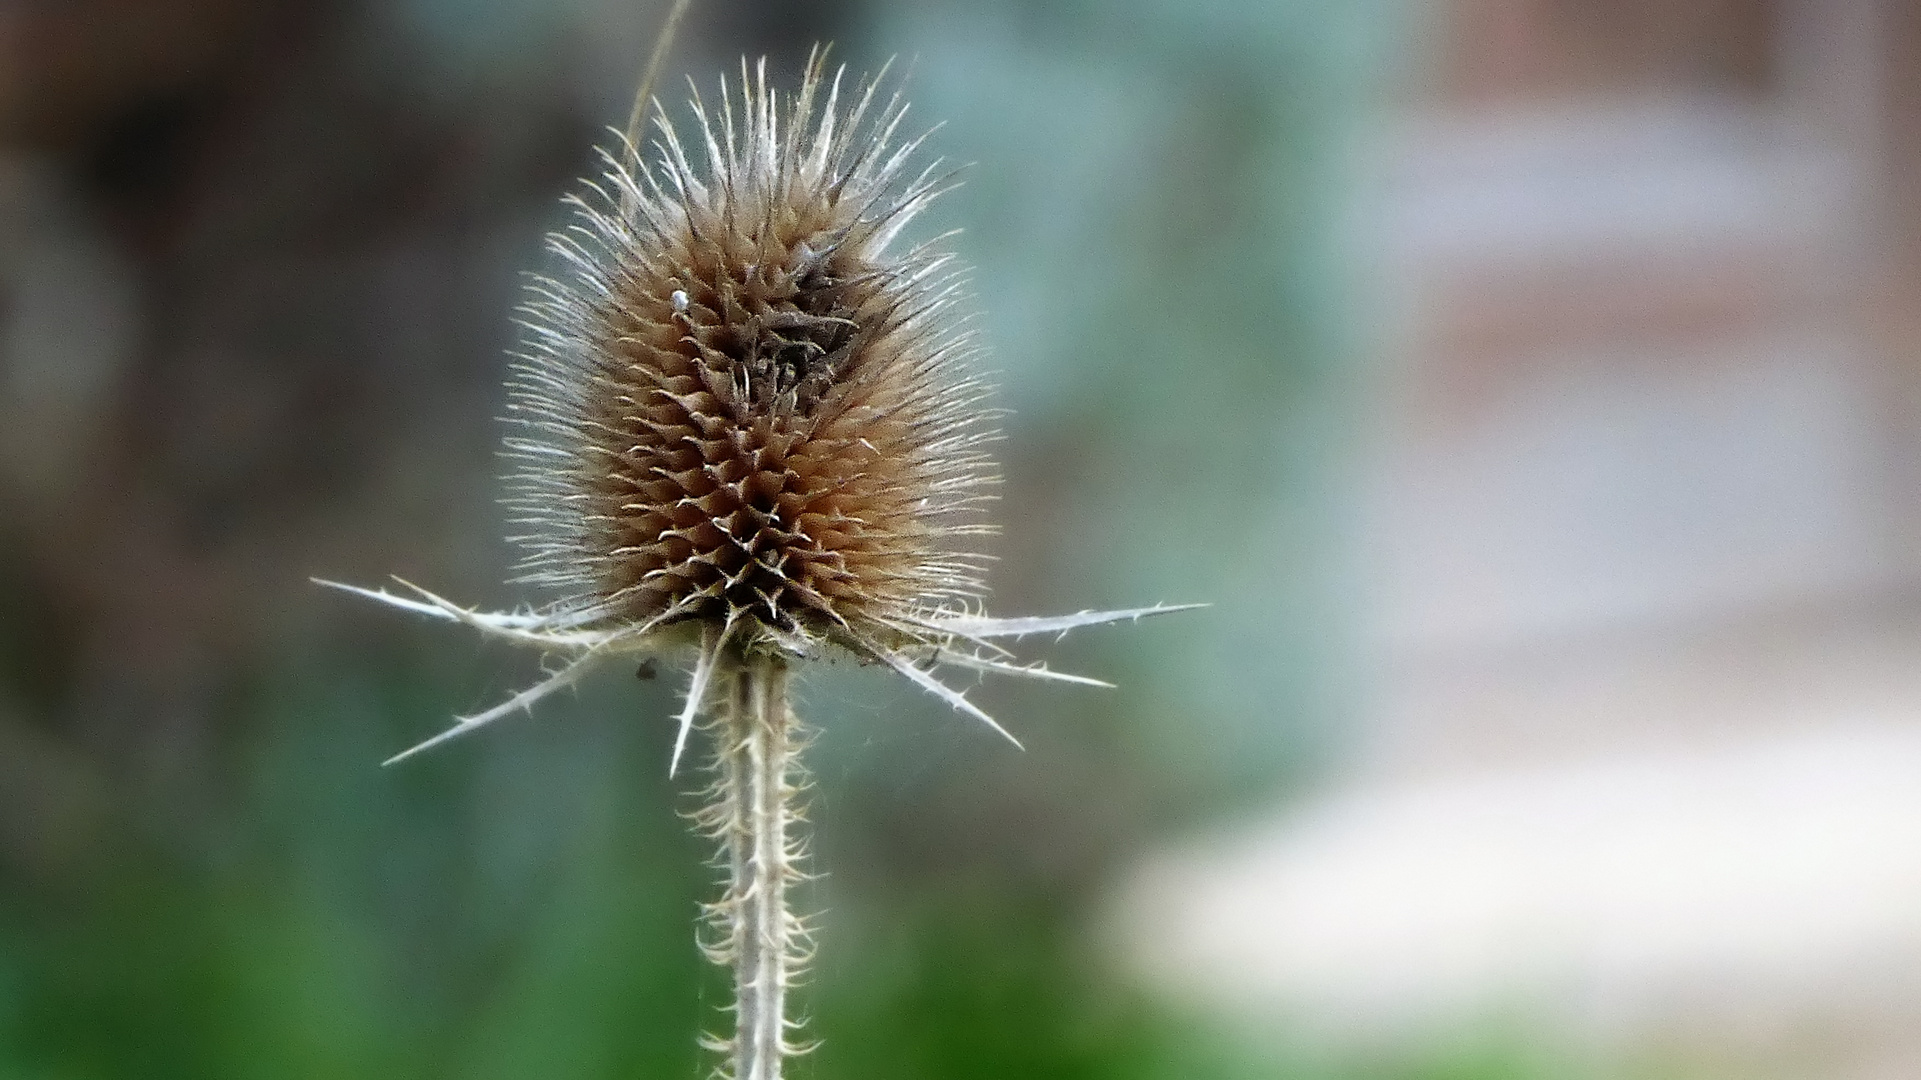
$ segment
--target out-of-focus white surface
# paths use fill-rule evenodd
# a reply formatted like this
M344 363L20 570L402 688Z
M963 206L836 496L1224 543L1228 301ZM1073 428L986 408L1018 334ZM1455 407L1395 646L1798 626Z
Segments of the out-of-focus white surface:
M1236 834L1156 857L1130 883L1122 919L1154 981L1259 1012L1367 1025L1456 1020L1514 1006L1559 1013L1581 1025L1651 1022L1678 1006L1759 1019L1886 998L1921 1003L1921 727L1868 724L1684 753L1627 755L1584 763L1349 790Z

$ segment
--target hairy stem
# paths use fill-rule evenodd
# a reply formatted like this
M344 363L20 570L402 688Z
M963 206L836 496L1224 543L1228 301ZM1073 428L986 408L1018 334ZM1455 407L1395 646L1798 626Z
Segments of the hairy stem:
M733 969L735 986L734 1033L714 1046L730 1056L732 1080L780 1080L782 1058L797 1051L786 1040L785 999L807 957L804 927L787 907L788 886L801 879L802 843L790 833L800 820L796 801L802 786L797 754L801 744L799 725L788 704L789 673L782 659L761 655L727 657L728 689L718 697L711 727L718 743L714 798L700 818L721 846L721 861L729 875L725 897L707 910L713 936L705 947L710 960Z

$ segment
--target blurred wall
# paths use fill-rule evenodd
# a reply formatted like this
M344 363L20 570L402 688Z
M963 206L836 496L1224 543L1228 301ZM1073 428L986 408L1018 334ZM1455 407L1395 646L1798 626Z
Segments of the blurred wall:
M1577 3L1554 0L1447 0L1418 10L1419 65L1389 121L1369 134L1375 168L1352 204L1388 341L1368 409L1362 567L1371 643L1369 743L1316 792L1164 848L1117 894L1116 941L1147 977L1267 1029L1300 1024L1335 1045L1434 1054L1465 1045L1509 1047L1518 1075L1883 1078L1921 1072L1915 1029L1921 756L1915 394L1915 11L1886 0Z

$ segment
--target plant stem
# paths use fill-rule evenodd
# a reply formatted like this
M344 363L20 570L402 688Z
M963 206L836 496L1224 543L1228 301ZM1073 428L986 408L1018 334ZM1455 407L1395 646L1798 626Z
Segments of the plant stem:
M712 727L718 743L714 800L699 818L719 844L728 879L725 898L708 908L709 924L719 934L705 949L711 961L733 969L736 993L734 1034L715 1046L730 1055L733 1080L780 1080L782 1058L795 1051L786 1041L785 998L807 956L802 923L787 909L787 886L804 877L797 866L803 850L789 829L800 820L796 804L801 785L797 755L800 746L799 725L788 704L789 671L778 657L755 654L724 659L732 687L720 697Z

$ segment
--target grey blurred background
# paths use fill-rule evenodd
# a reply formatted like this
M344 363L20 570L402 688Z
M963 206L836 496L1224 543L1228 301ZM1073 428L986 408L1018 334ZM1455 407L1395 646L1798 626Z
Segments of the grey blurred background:
M698 0L663 95L762 54L789 81L817 40L859 71L895 57L937 153L972 166L920 232L959 226L1008 421L993 608L1004 615L1201 600L1213 608L1050 645L1050 662L1119 682L1117 692L987 684L974 692L1029 745L1024 755L878 673L840 664L810 677L822 957L804 1001L823 1044L797 1078L1905 1078L1921 1074L1921 411L1920 8L1892 0L1121 0L1060 3ZM608 676L526 718L390 771L374 763L528 680L535 661L311 587L309 574L375 584L391 573L487 607L541 599L510 587L495 454L511 305L607 124L620 122L664 5L645 0L0 0L0 1078L697 1077L724 988L697 960L691 922L712 876L678 814L694 804L664 777L676 681Z

